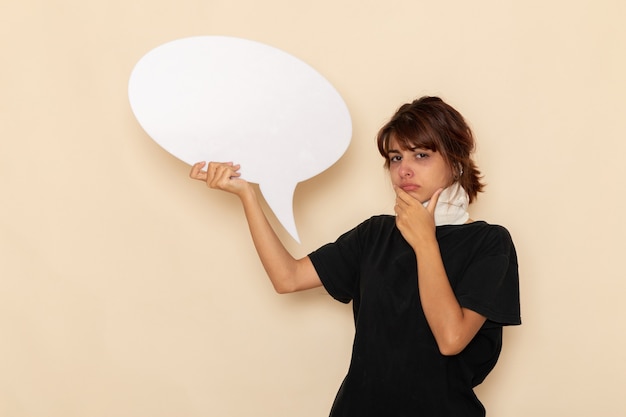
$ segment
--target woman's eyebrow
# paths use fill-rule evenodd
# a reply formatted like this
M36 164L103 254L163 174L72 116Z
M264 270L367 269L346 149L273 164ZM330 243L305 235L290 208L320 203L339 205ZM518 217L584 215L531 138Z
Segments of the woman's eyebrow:
M414 147L406 148L404 149L412 152L418 150L426 150L428 149L418 146ZM390 149L389 148L388 153L402 153L398 150L394 149Z
M422 146L417 146L409 149L410 151L414 152L418 151L419 152L437 152L436 150L432 149Z

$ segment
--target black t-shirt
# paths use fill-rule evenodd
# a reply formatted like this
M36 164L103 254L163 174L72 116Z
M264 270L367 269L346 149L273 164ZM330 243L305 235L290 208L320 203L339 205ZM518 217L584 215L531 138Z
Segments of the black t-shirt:
M484 315L487 320L476 336L460 355L442 356L421 308L417 282L417 263L414 251L401 235L395 224L395 216L383 215L370 218L332 243L323 246L309 255L324 286L334 298L345 303L353 301L355 333L350 369L337 395L331 413L332 417L402 416L453 417L485 416L484 408L475 396L472 388L481 383L494 366L501 350L502 326L521 324L520 313L517 256L510 235L505 228L480 221L461 225L438 226L436 232L442 258L449 280L460 305Z

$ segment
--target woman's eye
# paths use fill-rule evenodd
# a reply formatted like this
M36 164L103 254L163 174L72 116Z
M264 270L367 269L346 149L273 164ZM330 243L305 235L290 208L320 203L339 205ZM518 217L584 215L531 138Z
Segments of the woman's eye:
M401 156L394 156L390 157L390 162L397 162L401 160Z
M428 156L428 154L424 153L417 153L416 156L417 159L427 158Z

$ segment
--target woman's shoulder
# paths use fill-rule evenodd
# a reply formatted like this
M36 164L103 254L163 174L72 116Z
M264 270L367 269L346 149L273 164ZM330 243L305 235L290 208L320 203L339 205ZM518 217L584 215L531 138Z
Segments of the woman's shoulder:
M340 236L338 240L343 240L348 239L362 241L375 240L393 234L395 229L395 216L384 214L377 215L374 215L364 220L360 223Z
M395 220L396 216L395 215L385 214L377 214L379 215L374 215L367 219L366 222L370 222L376 224L395 224Z
M489 223L484 220L477 220L466 223L467 226L473 226L478 229L486 233L503 234L508 235L509 233L506 227L502 226L501 224Z
M394 215L382 214L377 214L379 215L374 215L365 220L356 227L362 230L375 231L393 230L396 226L396 218Z
M455 228L455 230L459 232L472 233L479 233L497 235L506 235L510 236L510 234L506 227L499 224L488 223L487 221L483 220L476 220L474 221L470 221L462 225L438 226L438 228Z
M480 248L488 252L509 253L515 250L511 235L507 228L501 225L489 223L483 220L469 222L463 225L449 226L441 226L437 228L437 235L440 243L447 242L454 246L454 242L462 244L468 247Z
M386 214L377 214L379 215L374 215L361 221L361 223L357 224L353 229L362 229L375 228L386 227L395 225L395 216Z
M511 240L511 234L505 226L499 224L495 224L489 223L483 220L470 222L468 225L474 225L480 232L490 236L495 239L500 239Z

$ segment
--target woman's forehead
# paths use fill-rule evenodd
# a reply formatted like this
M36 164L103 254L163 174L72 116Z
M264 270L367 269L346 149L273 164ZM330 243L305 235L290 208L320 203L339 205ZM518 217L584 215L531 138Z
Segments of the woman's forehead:
M397 132L392 132L389 137L388 144L388 149L401 149L405 150L416 149L425 149L436 150L435 143L431 140L419 136L423 135L413 135L410 137L406 135L402 135Z

